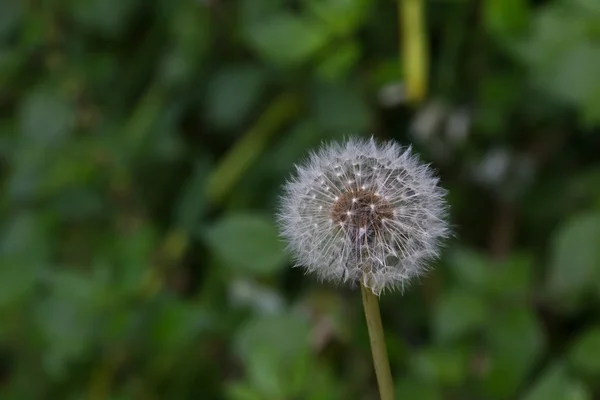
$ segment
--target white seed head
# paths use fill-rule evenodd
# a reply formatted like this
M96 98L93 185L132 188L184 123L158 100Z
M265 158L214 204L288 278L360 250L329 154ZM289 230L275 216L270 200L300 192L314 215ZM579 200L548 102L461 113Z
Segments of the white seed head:
M335 282L361 282L378 295L384 290L405 286L410 280L426 271L427 262L439 256L440 243L449 233L444 189L439 186L433 170L412 154L410 148L403 149L393 142L378 144L373 139L367 140L352 138L345 142L325 145L311 154L303 164L298 166L296 175L286 183L277 217L281 233L294 257L296 266L303 266L323 279Z

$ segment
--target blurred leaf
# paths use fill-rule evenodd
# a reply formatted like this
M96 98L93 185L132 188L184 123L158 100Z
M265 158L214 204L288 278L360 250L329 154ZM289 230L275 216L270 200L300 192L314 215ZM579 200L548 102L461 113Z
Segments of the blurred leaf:
M402 70L398 66L398 62L397 58L391 58L389 59L379 60L378 64L376 65L371 73L372 86L378 89L391 84L397 84L403 81L403 77Z
M210 119L217 127L225 129L230 129L235 127L247 117L251 108L257 104L265 84L266 78L264 71L256 66L248 65L238 65L221 70L212 80L208 88L207 101L207 112Z
M138 0L91 0L83 1L71 0L69 9L75 21L83 27L97 31L110 37L114 37L122 32L126 27L129 20L138 4Z
M158 238L157 233L149 224L141 224L135 230L116 236L114 242L110 242L111 246L105 252L112 256L110 260L103 260L104 257L99 256L96 261L99 265L115 265L114 274L115 280L113 290L115 295L121 295L126 298L139 291L144 283L144 277L155 267L152 258L158 243Z
M232 304L244 308L251 308L257 313L274 313L282 311L285 303L284 300L278 291L274 290L269 286L259 284L253 281L244 279L235 279L230 283L228 288Z
M521 299L527 299L533 288L534 277L533 273L534 259L531 255L522 253L515 252L507 257L507 259L489 267L493 269L493 279L490 280L490 293L491 293L510 302L517 302Z
M594 85L594 73L600 65L600 50L594 44L580 43L574 43L572 47L565 50L560 59L547 71L547 75L542 75L539 79L545 79L542 84L559 96L579 104L584 104L596 94L598 86Z
M189 179L184 185L182 192L174 209L174 219L175 225L185 230L188 234L193 232L197 227L199 220L203 215L207 207L205 189L206 191L206 181L210 172L210 166L207 158L199 158Z
M589 13L594 16L599 17L600 17L600 4L594 0L574 0L572 3L577 5L581 12L585 13Z
M443 294L437 301L437 305L433 317L433 328L436 339L441 342L448 342L459 338L468 333L482 326L485 320L486 314L486 305L482 298L459 288L454 288Z
M409 399L430 400L441 400L442 396L440 390L435 386L429 383L423 383L411 378L406 378L399 381L396 385L396 389L395 398L399 400Z
M194 66L196 61L201 60L204 56L210 46L211 31L210 27L211 15L205 11L204 7L196 5L192 7L166 7L167 11L173 12L173 16L169 20L169 30L176 48L183 53L185 60Z
M537 381L534 385L523 398L523 400L591 400L593 395L583 386L579 383L573 380L568 374L563 364L559 363L550 366Z
M36 326L42 335L43 341L47 344L42 355L43 364L49 375L55 378L63 377L67 372L69 367L88 350L90 344L97 333L95 325L98 318L98 313L109 299L106 285L107 281L104 271L98 270L95 276L89 277L69 272L59 272L55 271L47 276L46 282L48 286L49 296L36 305Z
M0 47L5 36L13 30L17 25L22 14L22 3L18 0L3 0L0 4Z
M361 54L361 49L357 42L353 41L342 45L333 50L318 66L316 71L317 76L327 81L341 80L348 75L357 62Z
M551 258L547 287L551 292L560 296L566 295L571 296L581 295L592 285L599 276L600 264L600 248L597 244L597 239L600 235L600 213L589 213L576 216L569 221L557 231L552 241Z
M47 237L49 230L47 225L49 225L40 213L29 212L25 212L16 213L2 227L2 235L0 238L0 254L4 262L19 261L32 265L41 262L51 254L52 242Z
M0 271L0 306L9 306L18 304L33 294L40 269L45 266L44 260L49 252L49 244L44 242L45 234L42 222L34 214L24 213L13 216L3 231L0 240L0 257L2 264Z
M176 351L188 348L198 336L202 332L207 330L212 324L211 317L205 308L200 307L193 305L175 301L170 301L165 304L157 311L150 334L156 351L175 357L181 356L181 352ZM171 362L177 362L176 358Z
M321 83L316 86L312 96L313 111L316 118L322 129L346 133L351 132L363 132L368 129L371 117L369 109L363 98L357 89L346 85Z
M294 126L275 143L265 150L264 154L257 160L254 166L247 171L244 178L235 187L228 204L231 209L247 208L249 204L262 206L266 209L276 209L278 205L278 197L280 193L282 184L289 175L294 172L294 164L302 161L308 152L325 142L342 138L345 132L323 132L313 119L305 119L300 121ZM259 185L262 190L255 190Z
M467 375L467 355L465 351L457 347L430 347L422 350L413 355L411 363L413 371L419 378L431 383L438 383L442 385L457 386L463 382Z
M284 251L283 245L271 220L263 216L251 214L236 214L226 216L205 231L202 236L215 255L229 267L255 274L271 274L284 266L287 257Z
M13 48L4 48L0 47L0 86L4 88L8 91L10 86L8 85L16 83L14 77L18 74L21 69L23 64L26 60L25 54Z
M249 322L239 333L236 340L238 353L244 362L251 381L264 397L273 399L293 396L302 391L302 388L308 384L307 378L309 373L309 328L306 321L293 314L282 314L284 315L263 316Z
M570 352L569 358L572 365L580 371L587 374L600 375L600 327L595 326L589 329L578 338Z
M21 131L25 137L38 143L55 147L58 144L63 142L70 133L74 126L75 118L75 111L72 105L64 96L55 91L49 89L41 88L29 93L22 102L20 113L20 119Z
M484 256L473 251L463 248L458 248L450 253L448 261L454 273L459 281L468 287L481 290L488 287L491 281L493 272L491 264Z
M257 392L252 388L244 384L238 383L235 383L227 385L226 390L227 398L231 400L264 400L260 393Z
M235 145L218 165L207 181L207 195L212 202L219 202L227 193L231 191L250 165L263 153L272 135L284 124L297 114L299 104L297 96L292 93L284 93L274 99L252 127Z
M282 182L288 174L293 172L293 163L300 162L309 150L319 146L323 141L331 138L331 136L323 133L319 130L317 124L312 120L307 119L299 122L283 137L278 142L265 158L264 167L266 173L267 169L271 174L277 174L278 182Z
M253 24L249 29L247 38L251 46L265 59L276 64L286 66L297 65L307 61L329 41L329 35L322 25L311 19L305 18L288 13L281 12L259 23Z
M554 2L539 12L533 20L531 34L519 51L521 57L525 60L532 72L533 80L542 90L570 103L580 109L587 123L598 122L592 118L600 115L600 86L595 78L596 72L600 66L600 52L594 39L597 35L597 27L600 20L600 13L584 1L575 1L571 2Z
M484 18L486 26L492 33L498 36L502 39L522 33L527 24L529 15L529 3L525 0L486 0L484 3Z
M265 0L258 2L254 0L242 0L240 3L240 12L243 24L247 30L251 25L258 24L268 18L278 14L282 9L284 5L280 0Z
M72 142L58 150L51 147L60 145L60 141L54 141L46 136L39 138L26 138L19 145L11 157L13 172L10 176L7 183L9 198L16 204L50 196L60 196L65 190L89 183L95 172L93 161L81 147Z
M369 16L368 10L371 0L309 0L308 6L315 16L337 35L347 35L357 29L365 18Z
M83 220L102 215L105 210L105 205L100 194L92 191L81 188L74 188L72 189L66 189L57 193L55 200L55 211L65 220L75 221L76 220Z
M204 12L202 5L193 4L193 8L185 7L175 7L171 5L162 6L159 13L167 15L163 18L168 19L170 38L172 43L171 48L163 53L160 68L162 81L168 85L181 86L194 80L197 76L202 74L208 64L206 60L211 43L212 33L211 25L212 19L210 13Z
M523 94L522 77L517 74L498 73L493 75L487 76L478 88L479 92L478 97L479 98L478 111L475 115L475 122L476 126L481 128L483 132L492 135L501 135L503 136L507 134L507 126L511 123L508 114L512 113L514 109L522 98Z
M545 342L543 331L534 314L529 310L523 307L516 307L509 310L494 313L489 315L489 319L487 327L487 335L491 356L491 369L485 378L484 384L487 392L497 398L505 398L513 396L527 375L543 353Z
M262 352L266 349L272 350L279 356L287 358L308 351L310 331L308 323L304 319L293 313L270 315L257 316L255 319L250 320L238 333L236 340L236 348L240 357L245 361L251 359L256 352Z

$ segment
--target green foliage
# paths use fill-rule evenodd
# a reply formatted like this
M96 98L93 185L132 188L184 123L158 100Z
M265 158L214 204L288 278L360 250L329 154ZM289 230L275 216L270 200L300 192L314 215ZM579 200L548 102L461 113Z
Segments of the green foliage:
M278 270L284 265L286 258L282 243L279 239L275 228L270 219L253 214L231 214L208 229L203 235L208 246L219 259L227 266L257 274L268 274Z
M529 392L524 397L525 400L540 400L544 399L553 400L565 399L572 400L587 400L592 398L588 390L579 383L570 377L563 364L558 363L549 367L542 375Z
M600 328L596 327L591 327L588 331L584 332L574 345L570 353L570 360L574 367L580 371L592 375L598 375L600 372L600 363L598 355L600 352Z
M514 307L510 310L502 311L495 315L490 315L490 320L486 328L487 340L491 357L491 366L485 380L486 390L495 398L507 398L517 390L540 358L544 349L545 339L541 327L534 314L528 309Z
M438 308L434 314L434 320L432 324L435 331L436 338L440 341L450 341L471 332L473 329L481 327L485 321L486 311L483 299L461 288L455 287L449 292L442 295L437 304Z
M442 398L439 389L428 383L423 383L419 382L414 379L405 379L398 382L396 389L396 399L403 399L410 398L428 400L437 400Z
M600 53L596 45L598 38L598 24L600 20L600 10L595 2L583 0L574 2L560 1L554 2L535 16L532 22L532 32L523 48L524 57L537 74L535 82L549 92L573 104L581 110L583 119L590 123L597 123L600 116L600 88L593 77L600 66Z
M552 244L551 263L549 267L548 283L549 289L558 296L562 296L567 298L580 297L595 288L594 284L600 277L600 249L597 245L597 239L600 235L600 214L595 212L573 217L556 235Z
M430 77L429 98L419 107L405 105L397 3L368 0L243 1L195 0L89 0L37 1L1 0L0 9L0 399L125 399L308 400L375 399L376 386L359 294L347 286L331 287L293 268L273 222L281 186L296 164L321 143L353 134L394 139L409 146L440 170L441 182L449 191L451 221L457 232L430 273L400 293L383 295L381 307L398 399L463 399L586 400L600 397L600 335L597 309L600 305L600 165L597 129L600 115L600 5L594 0L425 1Z

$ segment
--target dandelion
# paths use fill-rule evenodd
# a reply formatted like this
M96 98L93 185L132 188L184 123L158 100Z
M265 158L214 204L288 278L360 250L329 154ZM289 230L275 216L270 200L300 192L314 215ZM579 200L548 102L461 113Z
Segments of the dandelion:
M343 144L326 145L310 155L306 163L297 167L297 175L286 184L278 216L281 232L297 264L327 281L360 283L378 295L386 289L404 288L407 283L427 270L427 262L439 256L440 240L448 234L446 215L445 191L440 187L432 169L420 162L410 149L402 149L392 141L379 145L373 140L350 139Z
M439 256L440 241L449 234L446 216L445 190L438 186L438 179L432 170L411 153L411 148L403 149L393 142L378 144L373 139L367 140L353 138L342 144L336 143L323 146L297 167L296 175L286 183L278 215L281 233L294 257L296 266L302 266L326 281L360 283L375 368L381 399L390 400L394 398L393 385L384 338L377 296L386 290L401 288L427 270L427 262Z

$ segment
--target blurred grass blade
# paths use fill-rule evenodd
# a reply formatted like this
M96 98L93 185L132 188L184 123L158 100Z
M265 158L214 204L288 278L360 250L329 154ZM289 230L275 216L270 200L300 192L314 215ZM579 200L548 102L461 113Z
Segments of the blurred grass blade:
M217 167L208 180L206 190L209 201L219 204L241 177L244 172L260 155L267 145L270 138L281 126L295 115L298 109L298 99L294 94L284 93L275 99L259 118L256 123L234 146Z
M399 0L399 22L402 35L402 47L401 52L404 65L404 69L406 93L406 100L411 104L416 104L421 102L426 96L428 83L428 64L424 9L423 0Z

